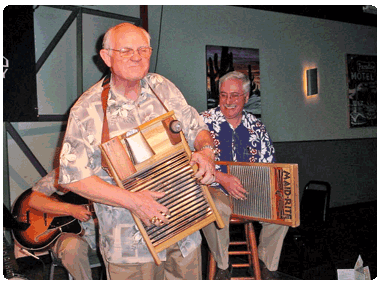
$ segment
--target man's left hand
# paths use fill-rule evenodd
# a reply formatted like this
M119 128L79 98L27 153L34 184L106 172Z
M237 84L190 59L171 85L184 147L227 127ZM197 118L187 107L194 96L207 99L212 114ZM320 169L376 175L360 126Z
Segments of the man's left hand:
M199 179L201 184L203 184L207 185L212 183L215 182L215 174L216 174L214 158L213 151L210 149L203 149L205 150L198 151L193 153L190 163L190 165L193 165L197 164L198 166L198 170L195 174L195 178Z

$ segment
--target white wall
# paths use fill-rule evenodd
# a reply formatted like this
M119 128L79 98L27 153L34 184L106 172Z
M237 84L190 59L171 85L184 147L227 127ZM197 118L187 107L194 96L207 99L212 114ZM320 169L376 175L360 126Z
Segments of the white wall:
M200 111L206 110L206 66L205 49L206 45L219 45L250 48L259 48L260 60L262 107L262 118L269 130L274 141L302 141L376 137L376 128L363 128L349 129L346 72L346 53L376 55L376 28L339 22L230 6L149 6L149 31L152 37L153 54L151 62L151 72L156 71L173 81L181 90L190 104ZM53 94L57 99L44 100L48 106L62 111L62 105L66 104L64 93L71 97L67 99L68 103L75 99L75 75L72 71L75 67L75 54L73 44L74 28L59 46L60 50L53 54L48 63L55 66L44 69L47 74L38 74L38 95L40 99ZM100 25L99 17L84 16L84 91L98 80L102 73L97 69L92 59L96 54L94 38L103 33L107 25ZM40 50L58 28L47 24L55 9L42 7L36 11L36 50ZM319 95L307 98L304 93L304 75L307 67L317 67L319 75ZM87 6L88 8L135 17L139 17L139 5L133 6ZM65 13L61 13L55 20L58 26L63 22ZM119 22L109 20L109 26ZM162 23L160 23L162 7Z
M348 107L345 58L347 53L354 54L376 55L376 28L339 22L229 6L164 6L162 21L161 41L158 58L157 72L172 80L184 94L190 104L196 107L198 111L206 110L206 70L205 45L218 45L259 49L262 105L262 119L266 125L274 141L304 141L376 137L376 128L348 129ZM303 77L307 67L317 67L319 74L319 95L306 98L303 90L304 82ZM149 28L153 38L158 37L158 19L161 7L149 7Z
M66 124L59 122L37 122L30 123L22 122L20 123L12 123L12 125L41 164L48 172L58 165L58 158L60 151L60 147L63 136L62 127ZM37 170L33 166L10 135L8 135L7 144L8 148L10 195L10 200L12 204L18 196L25 190L33 186L41 177Z

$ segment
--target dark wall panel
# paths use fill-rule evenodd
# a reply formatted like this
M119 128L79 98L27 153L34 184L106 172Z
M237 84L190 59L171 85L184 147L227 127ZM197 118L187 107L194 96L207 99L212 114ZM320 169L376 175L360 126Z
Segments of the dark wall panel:
M319 141L301 142L292 142L274 143L277 161L283 163L298 163L299 167L299 171L300 189L301 193L307 182L311 180L320 180L330 182L332 189L330 206L335 207L377 200L377 139L351 139L349 140Z
M35 66L35 52L34 39L33 16L33 6L15 6L6 6L3 12L3 95L4 121L12 122L23 121L29 121L36 120L37 116L37 104Z

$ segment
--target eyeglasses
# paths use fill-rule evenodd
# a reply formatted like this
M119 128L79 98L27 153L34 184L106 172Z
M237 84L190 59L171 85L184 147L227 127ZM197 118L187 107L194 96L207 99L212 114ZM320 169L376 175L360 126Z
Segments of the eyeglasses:
M135 50L131 48L123 48L118 50L109 48L109 49L106 50L111 50L119 52L120 56L124 58L130 58L135 54ZM137 50L138 54L142 57L144 58L148 58L150 57L152 52L152 48L150 47L139 47Z
M235 101L236 100L241 97L242 97L242 95L246 94L246 92L244 93L232 93L230 94L222 92L221 94L220 92L220 96L219 94L221 100L227 100L228 96L229 95L231 99Z

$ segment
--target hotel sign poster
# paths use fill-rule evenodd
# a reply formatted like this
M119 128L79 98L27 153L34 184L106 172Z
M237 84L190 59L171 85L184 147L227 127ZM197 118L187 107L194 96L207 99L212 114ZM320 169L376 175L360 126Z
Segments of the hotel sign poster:
M248 103L243 107L248 111L249 111L259 118L261 117L260 79L259 58L259 49L242 48L222 46L214 46L208 45L206 46L207 90L207 108L209 109L218 106L219 102L219 78L231 71L238 71L247 75L251 82L250 89L250 97Z
M348 88L349 110L349 114L350 128L369 127L376 127L377 125L377 73L377 65L376 56L347 54L347 72Z

